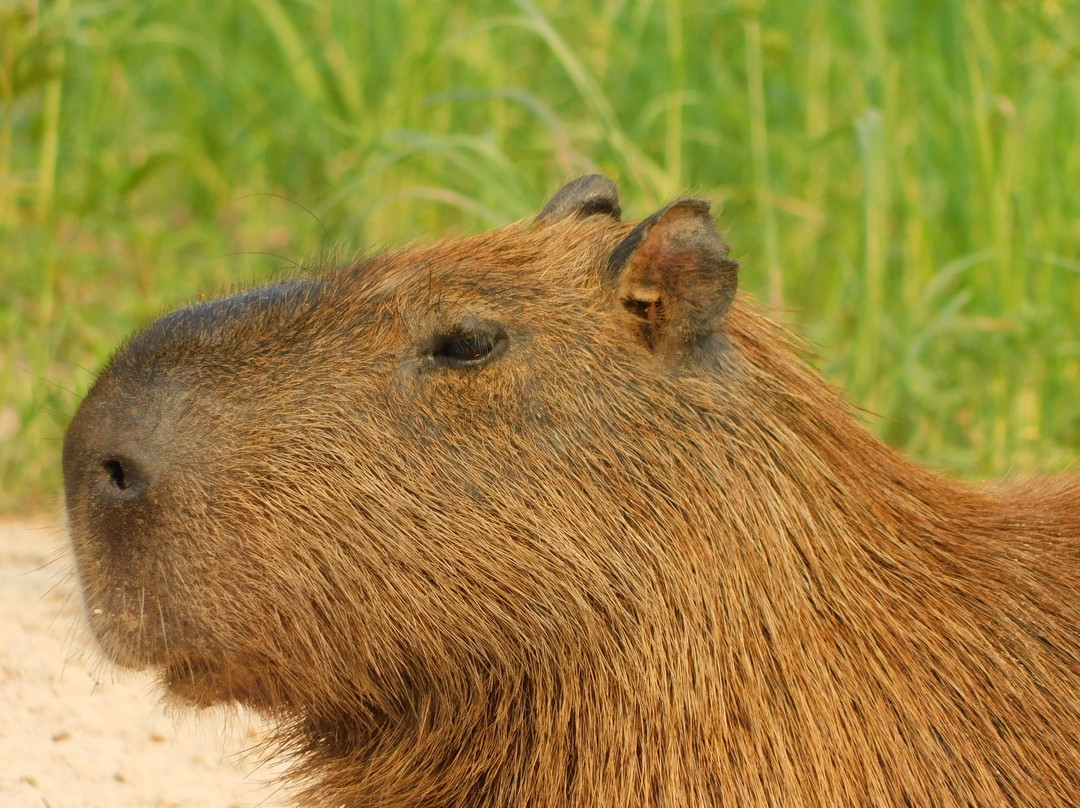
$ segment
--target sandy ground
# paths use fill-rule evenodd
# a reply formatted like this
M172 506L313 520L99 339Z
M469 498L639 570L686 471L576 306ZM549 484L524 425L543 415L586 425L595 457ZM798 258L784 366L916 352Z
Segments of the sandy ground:
M0 806L7 808L120 808L150 806L155 808L281 806L286 796L266 784L271 771L243 753L261 739L257 721L246 715L226 715L214 710L203 716L165 714L158 705L148 676L120 672L102 663L95 655L93 642L83 624L62 528L55 525L0 522Z

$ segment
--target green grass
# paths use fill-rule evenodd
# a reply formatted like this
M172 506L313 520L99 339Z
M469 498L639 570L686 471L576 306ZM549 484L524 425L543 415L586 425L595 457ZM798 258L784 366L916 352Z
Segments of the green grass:
M213 4L0 0L0 514L57 507L62 429L101 363L125 334L168 308L229 287L263 281L296 264L415 239L488 228L532 213L565 178L598 169L618 178L627 211L638 218L687 189L716 201L725 233L743 262L742 282L814 341L822 369L864 409L868 425L911 455L969 477L1060 468L1080 454L1080 33L1080 16L1070 2L834 2L828 3L620 2L325 3L296 0L225 0Z

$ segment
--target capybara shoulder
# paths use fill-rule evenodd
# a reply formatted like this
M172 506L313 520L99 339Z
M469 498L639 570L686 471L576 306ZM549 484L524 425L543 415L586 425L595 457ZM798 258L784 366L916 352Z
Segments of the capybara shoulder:
M935 806L1080 804L1080 491L1074 478L976 488L948 481L900 457L853 421L843 400L802 361L792 341L737 290L738 271L704 201L679 199L638 223L624 223L614 184L594 175L566 185L533 220L476 236L383 253L345 268L195 305L166 316L129 341L103 371L71 423L64 444L65 501L87 618L105 656L122 666L152 670L171 699L196 706L239 701L272 718L302 804L316 806Z

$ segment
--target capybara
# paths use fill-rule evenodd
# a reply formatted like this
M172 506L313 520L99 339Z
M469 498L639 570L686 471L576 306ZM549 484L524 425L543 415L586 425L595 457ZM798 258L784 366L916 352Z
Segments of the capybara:
M679 199L638 224L623 223L614 184L594 175L558 191L534 220L477 236L388 252L324 275L295 279L175 311L134 337L112 359L73 418L63 446L66 505L86 614L105 655L123 667L152 669L172 699L198 706L239 701L271 717L279 753L295 756L291 782L300 804L316 806L977 806L1080 805L1080 485L1075 477L977 487L942 478L898 455L855 422L839 395L800 359L798 346L737 290L737 270L703 200Z

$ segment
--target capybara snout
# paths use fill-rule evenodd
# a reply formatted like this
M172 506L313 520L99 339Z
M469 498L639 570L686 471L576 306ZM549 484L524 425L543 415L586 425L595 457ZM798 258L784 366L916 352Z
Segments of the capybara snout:
M236 363L244 362L239 346L244 345L244 331L257 323L261 329L277 328L286 339L290 325L317 302L318 286L309 280L298 280L224 299L199 304L163 317L124 346L107 368L69 427L64 444L64 471L69 504L82 506L88 513L145 524L149 514L141 513L159 500L175 465L197 466L201 441L216 429L212 407L223 398L221 384Z
M153 669L170 698L193 705L243 702L273 719L304 804L324 806L1047 805L1080 802L1080 552L1080 491L1071 477L987 490L945 480L895 454L856 423L837 394L804 364L792 340L736 292L738 271L702 200L679 199L638 223L625 223L611 181L587 176L563 188L532 221L477 236L383 253L348 267L181 309L151 325L117 352L72 420L64 445L65 501L88 620L105 654L122 666Z

